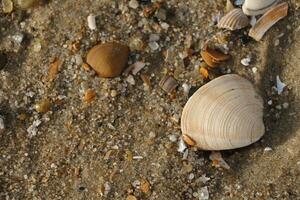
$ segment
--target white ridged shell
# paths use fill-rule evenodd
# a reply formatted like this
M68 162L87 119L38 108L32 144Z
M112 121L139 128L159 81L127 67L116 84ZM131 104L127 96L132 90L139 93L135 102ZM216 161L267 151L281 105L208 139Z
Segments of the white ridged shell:
M277 4L278 0L245 0L245 1L242 7L243 11L246 15L253 16L264 14L266 12L275 5Z
M249 33L249 35L257 41L261 40L261 39L265 33L267 31L276 23L283 18L288 15L288 3L287 5L286 1L275 6L263 15L250 30Z
M205 150L222 150L240 148L251 144L259 140L263 135L265 131L263 120L263 102L261 97L256 93L252 84L247 80L237 75L224 75L212 81L198 89L188 101L183 110L181 118L181 125L182 133L188 136L195 141L198 148Z
M236 30L241 29L249 25L249 20L247 16L243 13L242 9L239 8L235 8L222 17L218 24L219 29L220 28L223 28L231 30Z

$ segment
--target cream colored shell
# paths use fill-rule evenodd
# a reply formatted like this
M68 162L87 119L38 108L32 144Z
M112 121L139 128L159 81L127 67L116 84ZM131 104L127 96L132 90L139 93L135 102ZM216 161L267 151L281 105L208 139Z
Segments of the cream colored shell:
M242 7L243 11L246 15L253 16L259 15L263 14L275 5L277 4L278 0L245 0L245 1Z
M181 118L181 125L182 133L188 136L195 141L198 148L205 150L222 150L240 148L251 144L259 140L263 135L265 131L263 120L263 102L261 97L256 93L252 84L247 80L237 75L224 75L212 81L198 89L188 101L185 106Z
M236 30L241 29L249 25L249 20L247 16L243 13L242 9L238 8L236 8L232 10L220 19L218 26L219 28L223 28L231 30Z

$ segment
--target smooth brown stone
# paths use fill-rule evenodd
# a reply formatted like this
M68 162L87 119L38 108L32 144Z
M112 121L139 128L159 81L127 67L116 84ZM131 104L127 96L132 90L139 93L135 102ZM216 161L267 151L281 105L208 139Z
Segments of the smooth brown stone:
M127 46L114 42L108 42L110 43L106 43L98 45L97 45L90 50L87 56L87 62L97 73L100 77L109 78L111 78L119 76L123 71L127 64L128 60L129 53L129 49Z

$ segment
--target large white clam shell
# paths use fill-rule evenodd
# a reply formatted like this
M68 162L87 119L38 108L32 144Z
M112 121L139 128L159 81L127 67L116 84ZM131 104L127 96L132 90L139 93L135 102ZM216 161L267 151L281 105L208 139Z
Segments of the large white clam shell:
M265 131L263 120L263 102L261 97L256 92L252 84L247 80L237 75L224 75L212 81L198 89L188 101L184 107L181 119L181 125L182 133L188 136L195 141L197 147L204 150L222 150L240 148L251 144L259 140L263 135Z
M277 4L278 0L245 0L245 1L242 7L243 11L246 15L253 16L259 15L263 14L275 5Z

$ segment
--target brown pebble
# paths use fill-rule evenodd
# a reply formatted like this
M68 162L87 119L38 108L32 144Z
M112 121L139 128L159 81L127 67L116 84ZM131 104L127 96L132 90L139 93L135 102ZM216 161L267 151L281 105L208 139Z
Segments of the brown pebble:
M56 58L50 65L48 73L48 79L50 82L54 81L59 71L59 70L63 63L64 62Z
M148 193L150 190L150 183L146 180L142 180L141 182L141 186L140 187L142 192L144 193Z
M126 66L127 64L129 53L129 49L127 46L114 42L108 42L110 43L106 43L98 45L97 45L90 50L87 56L87 62L97 73L100 77L109 78L111 78L119 76L122 72Z
M127 200L137 200L137 198L136 197L132 195L128 195L126 199Z
M40 101L35 105L35 110L40 113L45 113L49 111L51 107L51 101L48 99L44 99Z

